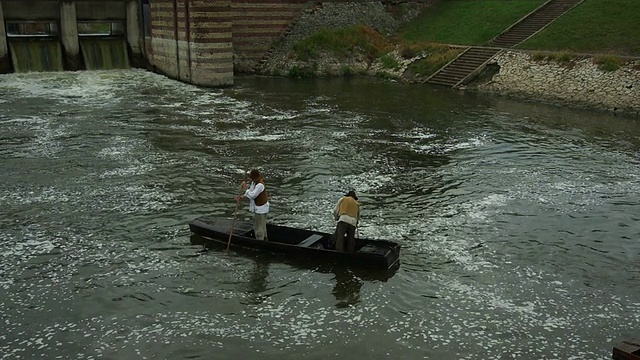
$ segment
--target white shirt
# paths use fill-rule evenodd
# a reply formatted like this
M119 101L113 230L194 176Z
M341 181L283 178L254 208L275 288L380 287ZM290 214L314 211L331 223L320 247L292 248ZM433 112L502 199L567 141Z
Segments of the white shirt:
M250 199L249 211L259 214L265 214L269 212L269 205L270 205L268 200L264 205L258 206L255 204L255 200L265 189L265 184L252 182L249 188L245 191L244 196Z

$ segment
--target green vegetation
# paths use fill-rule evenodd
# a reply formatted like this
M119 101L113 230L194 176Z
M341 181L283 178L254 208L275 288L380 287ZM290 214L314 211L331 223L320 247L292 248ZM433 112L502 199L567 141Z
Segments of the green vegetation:
M540 33L517 47L523 49L551 50L560 50L585 53L608 54L629 55L640 56L640 0L588 0L583 3L551 24Z
M298 78L311 78L316 76L317 67L317 63L315 63L310 67L303 67L293 66L293 67L289 69L288 75L289 77Z
M409 23L400 30L399 35L402 39L410 41L421 41L465 45L484 45L519 19L529 13L542 4L544 0L516 0L509 1L501 0L461 1L443 0L429 8L421 15Z
M317 58L322 52L327 52L339 57L347 58L357 50L364 53L369 60L373 60L389 50L390 44L387 38L367 26L359 25L343 29L324 29L302 40L294 45L294 49L298 60L305 61Z
M609 55L610 56L600 56L595 58L594 61L598 66L600 70L607 72L615 71L619 69L626 64L626 61L617 56L613 56Z
M386 71L381 71L376 73L376 77L386 80L396 79L397 77L394 75Z
M458 56L462 50L444 44L469 45L484 45L515 22L543 4L546 0L493 0L471 1L441 0L430 7L421 15L401 28L394 37L388 38L369 27L362 25L341 29L325 29L295 44L293 48L292 59L311 62L325 55L346 59L364 55L369 62L379 58L383 69L377 76L386 77L397 76L390 73L401 68L399 60L389 52L395 48L403 59L410 59L424 53L425 57L409 65L408 72L420 77L429 76ZM601 54L593 59L603 71L614 71L629 63L621 55L640 56L640 22L636 19L640 11L640 0L587 0L551 24L540 33L517 48L537 50L531 57L538 61L553 61L568 67L574 66L581 53ZM318 64L314 62L309 65L296 66L290 69L289 77L314 77L318 70ZM354 70L346 65L338 72L345 76L354 75ZM640 62L635 62L635 68L640 68Z
M384 69L389 69L396 70L400 68L400 65L396 59L396 58L388 54L386 54L379 58Z
M343 66L341 69L341 75L345 77L350 77L354 75L355 74L353 69L351 67L347 66Z
M575 55L569 52L537 52L532 55L532 59L538 61L554 61L560 63L571 63L576 57Z
M454 59L464 50L460 48L451 48L447 45L431 44L423 44L423 51L428 54L426 58L413 62L408 68L409 70L418 75L428 77L445 65Z

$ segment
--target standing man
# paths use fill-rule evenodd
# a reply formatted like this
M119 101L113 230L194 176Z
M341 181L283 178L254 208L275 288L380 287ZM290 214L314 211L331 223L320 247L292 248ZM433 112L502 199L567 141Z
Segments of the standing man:
M355 232L358 224L360 213L360 205L357 200L357 197L354 190L351 190L338 201L333 212L334 218L338 221L335 232L336 250L344 252L346 247L346 252L355 252Z
M270 205L268 200L268 196L262 175L258 170L254 169L250 171L249 176L251 180L251 184L247 189L247 183L243 181L242 186L245 191L244 196L250 199L250 204L249 211L254 213L254 233L257 240L267 240L267 230L266 232L267 215L269 211Z

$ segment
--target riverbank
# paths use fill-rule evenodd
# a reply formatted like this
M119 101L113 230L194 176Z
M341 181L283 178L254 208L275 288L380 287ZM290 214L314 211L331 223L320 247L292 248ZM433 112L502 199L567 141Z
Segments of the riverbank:
M640 58L624 58L613 56L579 56L566 53L546 53L506 50L501 52L488 63L484 78L481 74L475 83L471 83L467 88L506 96L561 103L579 107L586 107L631 115L640 116Z
M620 57L608 55L587 56L561 52L534 52L519 50L505 49L488 62L486 68L470 83L460 89L490 93L502 96L564 104L580 108L589 108L640 117L640 58ZM342 55L321 48L313 58L299 58L293 49L276 61L269 63L264 74L297 77L351 76L370 76L402 82L421 84L431 75L462 52L466 48L434 44L392 44L388 42L379 51L373 45L368 52L356 47ZM381 37L377 37L378 43L384 43Z
M371 76L410 83L422 83L470 46L482 46L511 23L540 4L535 1L528 1L493 15L491 3L471 4L435 2L400 4L391 7L380 2L362 3L325 3L306 12L292 27L288 35L277 44L270 58L258 72L267 75L298 77L350 76ZM583 32L585 36L593 36L595 49L586 42L572 41L582 51L568 50L545 51L566 44L557 31L586 22L600 29L603 19L589 19L590 9L613 14L621 5L607 6L599 1L574 11L515 49L505 49L488 62L484 70L461 89L540 101L550 102L640 116L640 58L635 47L629 45L620 28L635 32L633 25L622 15L617 17L620 23L609 36L611 40L606 46L602 36ZM461 19L463 24L469 24L492 13L494 26L486 29L480 37L474 29L478 26L457 26L444 32L436 30L452 23L452 19ZM580 55L583 50L595 55ZM550 40L546 33L555 34ZM465 45L447 45L452 43Z

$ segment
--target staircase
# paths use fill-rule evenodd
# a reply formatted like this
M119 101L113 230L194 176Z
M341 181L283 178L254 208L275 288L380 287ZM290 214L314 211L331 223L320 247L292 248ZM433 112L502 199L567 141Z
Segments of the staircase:
M447 86L454 87L463 82L468 77L475 74L476 70L480 70L484 64L488 61L500 51L500 49L475 47L470 47L453 61L441 69L427 80L428 83Z
M470 48L453 61L441 69L429 78L426 82L439 85L443 85L454 87L462 84L467 80L479 72L489 60L493 57L503 48L510 48L519 44L541 30L559 17L585 0L549 0L490 41L490 48L474 47Z
M490 46L508 48L516 46L544 28L553 21L585 0L550 0L503 32L490 42Z

